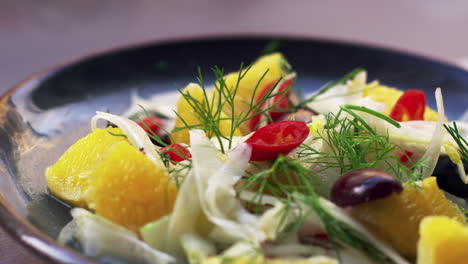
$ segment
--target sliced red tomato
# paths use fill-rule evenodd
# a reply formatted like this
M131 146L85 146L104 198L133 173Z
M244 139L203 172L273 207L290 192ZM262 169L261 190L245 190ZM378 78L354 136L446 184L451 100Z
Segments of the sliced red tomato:
M164 122L164 120L154 116L150 116L145 118L140 121L137 121L137 124L141 127L149 134L153 134L158 135Z
M396 121L402 122L400 121L420 120L424 120L424 114L426 106L426 98L424 92L420 90L411 89L406 91L397 101L389 116Z
M165 154L169 156L169 159L173 162L179 162L188 159L190 159L192 156L188 148L187 147L180 144L170 144L169 146L163 147L160 151Z
M245 142L252 146L252 153L249 161L259 161L274 160L281 154L287 154L296 148L306 139L309 134L309 128L304 121L282 121L270 124L259 129L249 138Z
M274 95L272 102L265 102L265 104L260 107L260 110L264 110L268 105L268 104L272 105L276 105L274 109L272 109L269 112L270 118L274 121L278 120L284 113L278 110L282 109L286 109L290 108L289 100L290 94L291 96L291 91L289 90L283 93L285 91L291 86L294 80L290 79L283 82L280 86L277 92L272 91L272 93L278 93L275 97ZM258 95L255 101L257 103L272 89L276 87L275 85L278 81L274 81L265 86L265 87ZM261 114L256 114L255 112L253 117L249 121L249 128L252 132L256 128L261 118Z

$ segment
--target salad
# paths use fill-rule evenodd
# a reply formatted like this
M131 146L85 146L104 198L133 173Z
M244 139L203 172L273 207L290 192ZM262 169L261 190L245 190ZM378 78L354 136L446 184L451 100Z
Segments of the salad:
M73 144L45 173L50 193L71 205L73 220L64 227L58 238L60 242L104 263L308 263L315 264L348 263L460 263L468 258L468 226L465 218L468 177L464 168L468 159L467 126L463 121L451 122L445 117L442 89L435 89L436 110L426 106L426 96L434 96L419 90L401 91L367 79L365 69L356 69L310 94L302 96L295 82L298 75L280 52L260 57L250 65L242 65L237 72L226 74L218 66L212 69L215 82L207 85L200 73L197 83L191 83L176 93L144 98L133 96L133 104L124 114L97 112L91 121L91 132Z

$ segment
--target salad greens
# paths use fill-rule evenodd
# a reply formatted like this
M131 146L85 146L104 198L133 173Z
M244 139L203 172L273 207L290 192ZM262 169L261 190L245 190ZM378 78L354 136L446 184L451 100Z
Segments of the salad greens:
M418 187L421 180L430 176L437 165L440 155L446 155L452 140L459 148L449 152L451 159L468 160L468 143L454 122L452 126L446 124L441 89L436 90L438 118L436 122L424 121L397 122L382 112L386 104L363 96L363 91L368 88L365 69L357 68L302 100L298 100L291 88L279 89L286 82L296 78L290 68L272 84L272 90L259 86L270 73L270 68L260 72L259 77L252 85L252 96L244 99L243 111L239 112L239 91L242 82L247 80L254 66L240 65L235 85L227 83L223 69L213 66L212 71L216 80L211 88L206 85L199 68L197 82L188 86L202 89L202 100L184 89L178 89L181 97L193 111L198 123L194 124L181 113L161 113L161 116L173 116L182 123L182 127L160 127L169 136L170 142L174 142L171 133L189 130L190 141L188 145L191 157L183 156L181 162L174 162L160 149L171 145L146 125L140 126L126 117L100 112L91 120L93 130L97 128L99 119L107 120L121 129L124 136L159 168L163 168L177 185L178 193L172 212L140 228L141 241L137 234L83 209L72 209L73 221L62 230L58 240L65 244L76 244L87 255L98 258L102 261L123 261L147 263L218 263L246 256L285 259L323 258L342 263L412 263L412 259L403 256L378 236L350 215L347 208L341 208L330 201L330 191L344 173L359 169L376 169L392 175L400 183L411 183ZM299 147L270 161L254 162L250 160L254 146L245 142L256 130L238 137L238 130L246 129L246 124L260 114L259 127L281 121L271 112L276 111L285 98L289 105L283 109L281 118L286 120L295 119L297 111L318 112L308 119L309 134ZM460 177L466 180L466 174L461 175L463 162L455 162L459 167ZM222 129L229 120L228 134ZM447 139L444 127L454 140ZM149 115L148 111L141 105L142 113ZM264 139L274 145L277 140ZM271 49L276 49L277 43L271 43ZM220 262L208 262L214 258Z

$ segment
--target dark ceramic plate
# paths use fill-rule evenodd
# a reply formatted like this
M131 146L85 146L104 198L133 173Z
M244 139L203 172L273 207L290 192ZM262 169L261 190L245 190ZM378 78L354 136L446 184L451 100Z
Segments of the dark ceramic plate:
M158 43L133 47L84 58L36 75L24 81L5 95L1 100L0 149L0 222L6 230L24 244L44 256L57 262L82 263L92 262L78 253L60 246L54 240L63 226L70 220L69 208L46 194L44 169L52 164L67 147L89 131L89 120L96 110L107 111L117 114L122 113L128 105L130 92L135 89L142 95L174 90L176 86L182 87L195 78L199 66L207 78L211 67L217 65L228 71L237 70L241 62L251 62L269 47L276 46L284 53L299 75L298 83L304 90L314 90L327 82L338 78L356 67L362 67L368 70L370 79L379 79L385 84L403 89L423 89L431 96L436 87L443 87L448 117L452 120L462 114L466 107L465 101L467 92L463 89L468 86L468 72L453 66L424 58L383 49L357 45L297 38L287 38L271 43L271 38L247 37L204 39Z

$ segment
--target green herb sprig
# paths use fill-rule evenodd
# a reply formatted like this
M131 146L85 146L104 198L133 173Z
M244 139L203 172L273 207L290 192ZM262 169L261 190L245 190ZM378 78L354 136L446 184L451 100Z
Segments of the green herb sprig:
M463 160L468 160L468 143L466 139L461 135L457 125L454 121L451 126L447 124L444 124L444 127L454 140L459 148L459 150Z
M198 81L203 91L203 101L199 101L189 93L183 92L180 88L179 91L184 98L193 109L196 116L199 122L197 125L189 125L187 121L178 113L176 113L179 119L183 122L184 126L174 129L173 132L196 128L203 129L209 137L215 137L219 144L223 153L232 147L232 140L237 129L258 114L268 116L265 114L277 106L280 100L277 100L271 104L265 104L273 98L281 98L287 94L287 89L278 92L274 92L274 87L280 83L281 79L276 82L272 89L268 90L263 97L256 100L256 95L260 88L259 85L268 73L268 69L264 72L256 83L253 92L253 96L243 103L247 105L247 109L236 116L234 114L237 101L239 97L237 96L241 81L243 80L251 68L251 66L244 68L242 63L238 73L236 84L234 87L228 87L224 78L224 70L213 66L212 71L216 80L213 89L214 94L210 95L208 90L205 86L202 74L199 68ZM222 133L220 124L224 120L230 121L231 125L227 136ZM224 113L232 113L228 115ZM227 140L227 145L224 144Z
M239 192L254 187L258 188L256 194L250 202L253 204L262 204L262 199L265 191L274 196L285 205L284 215L290 214L293 209L297 215L297 221L282 232L289 232L292 230L298 230L310 213L315 212L319 217L323 225L331 243L335 248L337 256L340 256L337 245L340 243L356 249L368 256L379 263L386 263L388 259L384 254L371 243L364 239L347 224L336 218L324 208L320 201L320 196L316 193L316 188L320 188L320 184L311 171L303 166L296 160L292 160L284 156L279 156L274 162L271 169L254 174L244 178L246 184ZM302 210L298 203L305 204L309 210Z
M375 168L380 164L387 164L387 172L396 176L399 180L403 180L401 176L403 167L393 152L398 148L394 143L390 142L388 135L381 135L376 133L370 125L352 110L364 111L393 124L387 117L382 118L381 114L369 109L361 107L349 105L341 106L340 110L337 114L330 113L325 116L326 126L322 133L320 130L314 140L323 140L329 149L327 152L319 151L307 145L303 145L303 149L297 153L300 161L306 164L316 164L318 163L322 165L321 171L331 168L339 168L341 173L345 173L351 170L366 168ZM344 113L350 114L350 117L344 116Z
M330 241L334 248L339 259L340 257L338 247L338 243L341 243L347 246L355 249L363 253L378 263L390 263L390 262L387 256L371 243L362 238L362 236L347 224L336 218L324 208L320 201L320 197L311 187L307 195L296 193L295 196L299 202L301 202L308 206L310 209L318 215L324 227Z
M186 175L192 167L192 161L187 157L185 157L183 153L179 153L185 160L181 162L174 162L170 160L169 156L159 151L158 152L161 158L161 159L168 169L168 174L172 176L177 188L181 188L180 187ZM170 146L153 131L149 127L145 122L143 122L140 116L136 115L134 119L140 122L140 123L146 130L149 137L155 142L162 147L166 147ZM170 137L170 132L163 127L158 124L154 122L153 124L157 126L166 134ZM144 116L149 117L153 116L141 105L139 105L143 112ZM169 148L169 150L176 151L175 149ZM127 137L124 135L118 135L121 136ZM176 166L171 166L172 163Z

